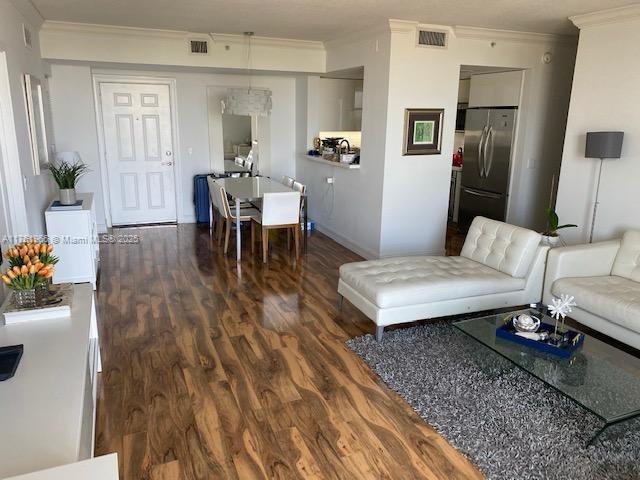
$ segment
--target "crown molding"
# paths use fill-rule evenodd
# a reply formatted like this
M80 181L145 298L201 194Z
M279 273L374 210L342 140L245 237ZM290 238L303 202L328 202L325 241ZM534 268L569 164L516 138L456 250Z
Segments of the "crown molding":
M324 45L322 41L301 40L272 37L252 36L251 41L252 46L265 46L289 48L299 48L309 50L324 50ZM247 38L243 35L211 33L210 35L214 42L229 44L244 44ZM207 34L196 34L192 33L191 35L202 35L207 36Z
M243 44L247 41L244 35L223 34L194 32L158 29L79 23L46 20L41 28L44 33L79 34L93 34L110 36L146 37L184 40L182 39L207 38L217 43L232 44ZM286 48L299 48L309 50L324 50L323 42L317 41L299 40L257 36L252 36L252 46L264 46Z
M602 10L585 14L568 17L574 25L580 29L596 26L624 22L636 20L640 18L640 4L636 4L629 5L610 9Z
M410 21L394 19L388 19L389 31L392 33L402 33L400 34L415 32L416 28L418 27L419 23L415 21Z
M495 41L499 40L520 43L546 44L557 43L577 43L577 36L549 34L530 32L526 32L463 26L455 26L453 29L454 33L457 38L466 38L480 40L488 40Z

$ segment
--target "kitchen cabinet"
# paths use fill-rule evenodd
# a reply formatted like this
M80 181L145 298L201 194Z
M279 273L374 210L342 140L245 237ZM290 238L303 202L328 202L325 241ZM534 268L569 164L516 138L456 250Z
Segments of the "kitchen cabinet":
M469 103L469 108L478 107L517 107L519 104L523 78L523 71L510 71L506 72L476 75L473 75L470 80Z
M459 79L458 99L458 103L469 103L470 87L470 79Z

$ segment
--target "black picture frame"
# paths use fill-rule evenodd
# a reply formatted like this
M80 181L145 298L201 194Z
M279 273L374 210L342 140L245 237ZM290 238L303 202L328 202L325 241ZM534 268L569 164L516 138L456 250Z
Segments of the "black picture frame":
M403 155L435 155L441 153L442 128L444 112L444 109L411 109L405 109L404 130Z

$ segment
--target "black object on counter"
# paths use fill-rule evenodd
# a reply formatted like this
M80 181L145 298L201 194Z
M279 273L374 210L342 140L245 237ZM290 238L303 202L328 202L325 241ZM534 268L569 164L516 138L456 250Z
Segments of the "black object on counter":
M11 346L0 347L0 381L6 380L14 376L23 353L23 344Z

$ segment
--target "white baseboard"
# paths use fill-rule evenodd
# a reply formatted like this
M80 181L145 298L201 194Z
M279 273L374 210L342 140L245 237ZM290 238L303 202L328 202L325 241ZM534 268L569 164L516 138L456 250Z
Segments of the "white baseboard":
M177 223L196 223L196 219L195 214L183 214L182 216L178 218Z
M329 228L316 222L316 228L317 230L348 249L360 255L368 260L373 259L377 259L378 255L373 252L363 248L359 246L353 241Z

